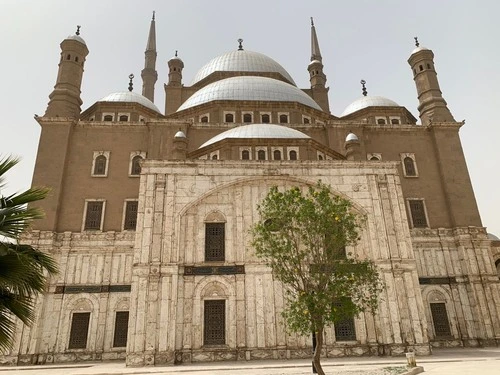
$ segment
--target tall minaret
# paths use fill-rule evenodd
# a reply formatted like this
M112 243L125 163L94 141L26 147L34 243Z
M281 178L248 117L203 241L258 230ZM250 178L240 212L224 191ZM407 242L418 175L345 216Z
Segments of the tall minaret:
M416 47L413 51L408 61L412 69L417 91L419 102L418 110L419 110L421 121L423 125L428 125L432 122L456 122L447 106L447 103L442 96L433 59L434 55L432 50L426 48L419 45L418 39L415 36L415 43Z
M49 102L44 117L57 117L78 118L81 111L82 100L80 96L81 92L81 85L83 76L85 59L89 52L84 40L80 35L80 26L78 26L75 35L69 36L60 43L61 54L57 79L53 90L49 97Z
M142 95L154 102L154 94L155 84L157 80L158 76L156 69L156 60L157 56L156 47L155 16L155 13L153 10L153 14L151 22L145 55L145 64L144 68L141 73L141 75L143 82Z
M311 90L313 99L316 101L325 112L330 112L329 105L328 94L329 88L326 88L326 84L327 78L323 71L322 57L320 51L318 40L313 19L311 16L311 61L308 66L308 70L310 75Z

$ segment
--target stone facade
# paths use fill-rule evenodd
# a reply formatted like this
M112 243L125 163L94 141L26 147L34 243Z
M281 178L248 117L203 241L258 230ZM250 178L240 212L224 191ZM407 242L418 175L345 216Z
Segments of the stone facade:
M42 130L32 184L52 187L51 196L39 203L47 215L23 240L53 255L60 265L60 274L52 279L45 294L37 299L37 318L32 328L19 324L12 350L1 357L2 363L18 364L120 359L133 366L188 362L310 357L312 340L287 332L280 313L284 306L282 286L274 280L269 268L253 254L248 229L257 220L256 208L271 186L305 188L321 180L352 202L355 209L368 217L360 243L350 251L377 264L386 283L376 314L362 314L352 319L349 335L342 336L339 326L326 329L324 356L399 355L409 350L428 355L432 346L473 346L496 345L500 342L500 285L496 267L500 262L500 242L489 238L481 223L458 133L463 123L456 123L440 92L431 50L417 46L409 60L417 88L421 125L407 109L386 98L362 96L339 116L330 114L325 75L315 28L313 24L311 63L308 67L312 87L300 90L282 67L269 57L240 49L215 59L201 69L193 86L182 84L183 61L177 56L170 60L164 114L152 102L156 77L156 39L153 20L148 39L143 77L143 95L125 92L111 94L81 112L80 87L88 48L79 34L63 40L58 78L45 115L36 118ZM213 260L206 256L209 238L216 240L223 257ZM218 228L217 237L210 237L209 228ZM229 95L228 87L238 88Z

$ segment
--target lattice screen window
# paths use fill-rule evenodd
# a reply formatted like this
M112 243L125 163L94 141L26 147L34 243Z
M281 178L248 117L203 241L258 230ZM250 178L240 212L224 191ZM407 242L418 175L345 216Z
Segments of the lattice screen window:
M70 334L69 346L67 347L70 349L85 349L87 345L88 330L89 326L90 316L90 312L86 312L82 313L73 313Z
M431 303L430 305L433 323L435 335L436 338L443 337L451 337L451 332L445 303Z
M126 201L125 204L125 214L123 228L125 230L134 230L136 229L137 221L138 205L138 201Z
M204 345L225 345L225 300L204 300Z
M205 261L225 261L225 223L205 223Z
M127 311L117 311L115 317L114 337L113 340L113 347L126 347L127 343L129 312Z
M104 201L86 201L86 212L84 226L84 230L101 230L103 213Z
M343 320L336 322L334 326L335 328L335 333L336 341L356 341L356 336L354 318L348 318Z
M424 205L424 201L419 199L411 199L408 200L411 217L413 227L417 228L428 227L425 209Z

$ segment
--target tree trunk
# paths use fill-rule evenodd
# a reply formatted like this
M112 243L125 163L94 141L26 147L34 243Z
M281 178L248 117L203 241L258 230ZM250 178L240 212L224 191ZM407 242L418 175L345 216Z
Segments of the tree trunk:
M323 328L319 328L317 332L315 332L316 341L316 345L313 357L313 364L316 370L319 375L325 375L325 374L322 368L320 361L321 352L323 344Z

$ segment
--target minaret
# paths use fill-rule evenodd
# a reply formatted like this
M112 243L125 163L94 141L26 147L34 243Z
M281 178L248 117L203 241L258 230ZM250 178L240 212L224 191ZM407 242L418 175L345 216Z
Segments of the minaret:
M157 56L156 47L155 16L155 13L153 10L153 14L151 22L145 55L145 63L144 68L141 73L142 81L143 79L142 95L147 98L152 102L154 102L154 94L155 84L157 80L158 76L156 69L156 60Z
M311 61L308 67L310 78L312 97L325 112L330 112L329 106L328 95L329 88L326 88L326 84L327 78L323 71L322 57L320 51L318 40L313 19L311 16Z
M70 36L63 40L60 45L61 49L61 54L57 79L53 90L49 97L49 102L44 117L59 117L78 118L80 114L81 110L82 101L80 96L81 92L81 85L83 76L85 59L89 52L84 40L80 35L80 26L78 26L75 35Z
M433 60L434 56L432 50L420 46L417 37L415 37L415 43L416 47L413 51L408 61L412 69L417 91L419 102L418 110L419 110L421 121L423 125L428 125L433 122L455 122L453 117L441 92Z
M178 87L182 86L182 71L184 67L184 63L183 62L178 56L178 52L176 49L175 54L175 56L171 58L168 62L169 71L169 75L168 86Z

